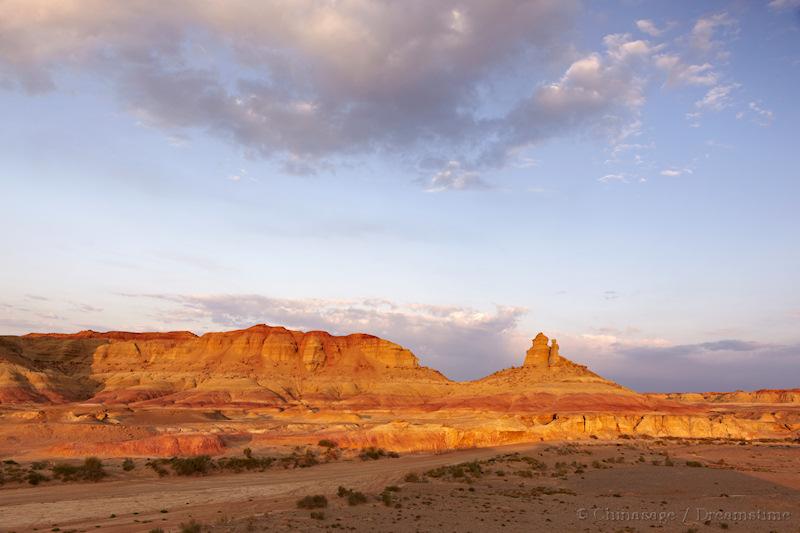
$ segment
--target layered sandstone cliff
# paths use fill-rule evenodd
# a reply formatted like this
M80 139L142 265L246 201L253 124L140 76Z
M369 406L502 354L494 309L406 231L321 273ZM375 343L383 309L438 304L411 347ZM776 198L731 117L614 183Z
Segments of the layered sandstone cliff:
M796 438L800 430L800 410L793 409L799 390L663 395L637 393L600 376L560 354L558 343L539 332L520 366L504 369L476 381L454 382L433 369L422 367L414 353L392 342L367 334L336 336L320 331L303 332L260 324L246 329L197 336L189 332L141 333L84 331L77 334L33 334L20 337L0 337L0 455L24 442L27 450L42 446L54 454L161 455L223 452L227 436L265 444L303 444L329 437L352 446L379 445L400 450L444 449L450 447L483 446L550 439L613 438L618 436L732 438Z
M120 332L100 333L88 331L72 335L54 335L34 334L22 337L0 337L0 402L63 402L80 400L107 403L157 402L187 405L226 404L234 403L276 405L312 399L338 400L359 394L420 395L450 382L440 373L420 366L415 355L399 345L371 335L357 334L338 337L319 331L303 332L258 324L248 329L196 336L187 332L142 334Z

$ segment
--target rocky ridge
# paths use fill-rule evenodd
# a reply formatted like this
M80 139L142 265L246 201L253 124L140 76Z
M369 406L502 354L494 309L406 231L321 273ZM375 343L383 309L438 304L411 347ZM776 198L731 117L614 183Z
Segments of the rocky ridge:
M402 451L491 445L556 439L613 438L621 435L753 439L796 438L800 429L800 411L790 407L798 391L758 391L754 393L711 393L701 396L641 394L614 383L561 355L557 341L538 333L521 366L509 368L471 382L454 382L435 370L422 366L412 352L395 343L367 334L336 336L320 331L301 332L262 324L241 330L195 335L189 332L141 333L84 331L76 334L36 334L0 337L0 456L23 439L32 450L42 448L56 455L104 454L151 455L222 453L229 439L240 440L244 434L254 443L297 445L329 437L346 444L383 446ZM785 402L786 408L767 408L773 402Z

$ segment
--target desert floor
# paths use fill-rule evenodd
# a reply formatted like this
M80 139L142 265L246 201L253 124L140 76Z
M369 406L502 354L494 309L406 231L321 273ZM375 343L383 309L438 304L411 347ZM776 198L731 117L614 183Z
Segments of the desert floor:
M621 440L616 442L548 443L453 451L441 454L411 454L372 461L344 460L305 468L249 473L214 474L203 477L157 477L140 463L133 472L122 472L118 460L105 460L112 479L95 483L49 483L35 487L7 483L0 488L0 531L149 531L156 528L174 532L194 519L209 531L320 531L324 530L473 532L498 531L761 531L800 532L800 445L785 443L757 444L651 440ZM296 503L301 497L320 494L328 498L326 508L300 510ZM339 486L364 494L367 502L349 506L347 497L336 496ZM453 466L474 461L477 465Z

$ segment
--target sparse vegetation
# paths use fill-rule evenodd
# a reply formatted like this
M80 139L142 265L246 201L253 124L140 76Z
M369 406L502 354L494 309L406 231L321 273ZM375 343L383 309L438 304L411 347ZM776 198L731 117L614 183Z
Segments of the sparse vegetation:
M700 462L696 461L686 461L686 466L690 467L694 467L696 468L705 466Z
M413 483L418 483L423 481L417 473L409 472L411 473L407 473L404 477L404 481L406 482Z
M304 497L297 501L296 506L303 509L311 509L324 508L328 506L328 502L327 498L323 495L310 495Z
M342 486L338 486L337 495L341 498L347 498L348 504L352 506L361 504L367 502L367 497L362 493Z
M135 468L135 464L133 460L129 458L127 458L123 460L122 465L122 469L127 472L131 471Z
M430 477L437 478L447 477L454 478L464 478L468 476L480 477L484 474L480 464L476 461L475 461L452 465L439 467L426 472L425 475Z
M377 460L383 457L394 458L398 458L399 454L396 452L386 450L382 448L375 447L371 447L363 448L359 454L359 458L363 460Z
M366 495L361 492L353 491L347 497L348 505L353 506L365 503L368 501Z
M542 495L553 495L558 494L573 495L577 495L573 490L568 489L556 487L552 487L536 486L531 489L531 494L535 496Z
M95 457L89 457L85 459L83 464L78 466L65 463L60 463L53 466L51 470L54 478L64 481L77 481L81 480L94 481L99 481L107 475L100 460Z
M334 441L329 439L322 439L318 441L318 446L328 448L337 448L338 444Z
M214 466L210 456L206 455L202 455L198 456L185 458L173 458L169 461L172 468L176 474L184 476L199 475L207 475Z
M49 480L48 477L35 470L31 470L27 476L27 480L30 485L37 485L43 481Z
M170 474L162 465L167 461L163 460L149 461L146 462L146 466L150 468L160 476L158 477L164 477Z

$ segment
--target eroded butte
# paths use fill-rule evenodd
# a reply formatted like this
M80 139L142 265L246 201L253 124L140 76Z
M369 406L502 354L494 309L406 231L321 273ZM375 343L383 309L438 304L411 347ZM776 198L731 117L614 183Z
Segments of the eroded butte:
M0 337L0 456L24 458L97 455L112 457L224 454L228 449L245 446L305 445L327 438L349 447L378 446L398 451L439 450L554 440L608 439L623 436L796 440L800 431L800 394L797 390L694 394L641 394L610 381L560 355L558 344L541 333L535 337L522 366L505 369L473 382L455 382L433 369L421 366L414 353L392 342L365 333L337 337L321 331L300 332L261 324L246 329L198 335L189 332L141 333L84 331L76 334L35 334Z

